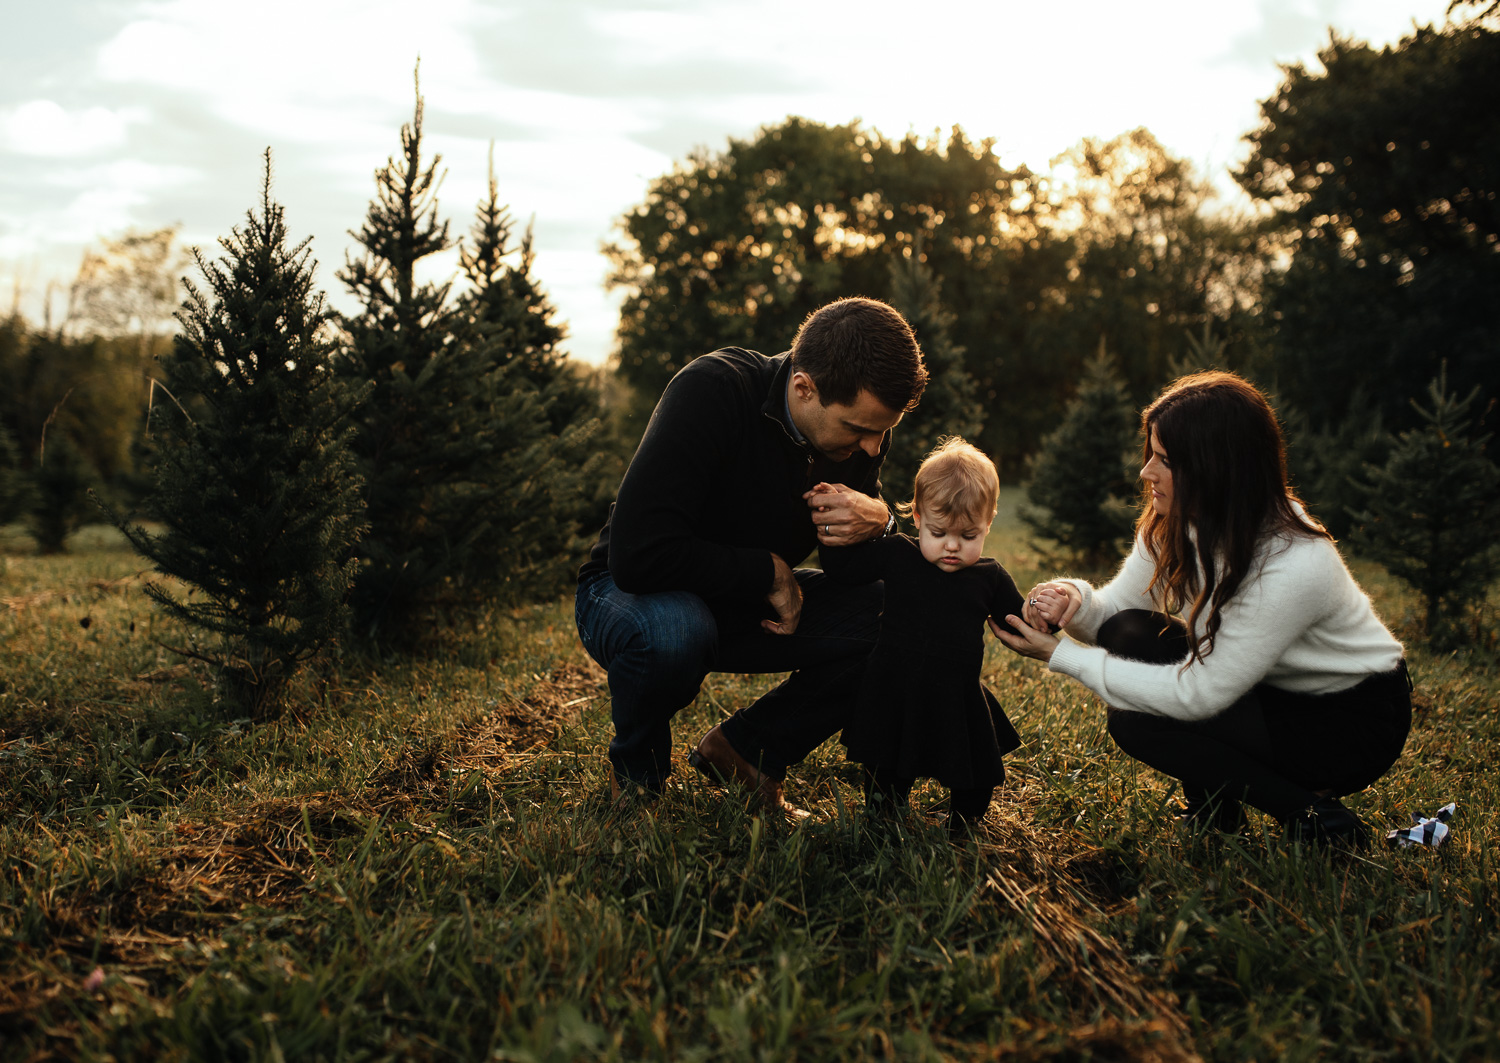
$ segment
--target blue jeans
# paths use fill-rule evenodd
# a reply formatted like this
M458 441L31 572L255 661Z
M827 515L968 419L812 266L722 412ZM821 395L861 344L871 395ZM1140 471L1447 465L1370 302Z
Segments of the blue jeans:
M751 763L776 778L843 727L853 707L864 663L877 638L883 592L881 583L852 586L838 584L816 569L794 571L803 595L803 609L796 633L778 636L746 623L724 622L698 595L680 591L636 595L619 590L606 572L579 585L576 595L576 624L585 649L608 673L614 734L608 751L616 776L657 791L670 772L670 719L694 699L708 672L793 673L788 679L723 723L723 733L732 746Z

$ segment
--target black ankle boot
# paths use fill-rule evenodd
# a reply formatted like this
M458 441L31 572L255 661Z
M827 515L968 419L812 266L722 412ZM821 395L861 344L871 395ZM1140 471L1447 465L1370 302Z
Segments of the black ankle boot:
M1176 821L1194 829L1215 831L1227 834L1243 834L1249 825L1241 803L1230 800L1194 805L1179 806L1171 813Z
M1293 815L1286 823L1286 835L1289 840L1311 845L1319 845L1352 850L1364 850L1369 844L1369 831L1356 815L1334 797L1319 797L1309 806Z
M912 781L889 778L882 772L878 772L867 767L864 771L864 796L867 810L873 815L882 816L898 815L908 807Z
M1176 821L1197 829L1209 829L1232 834L1243 833L1248 825L1242 803L1222 792L1210 795L1206 791L1184 784L1184 804L1176 807L1171 813Z

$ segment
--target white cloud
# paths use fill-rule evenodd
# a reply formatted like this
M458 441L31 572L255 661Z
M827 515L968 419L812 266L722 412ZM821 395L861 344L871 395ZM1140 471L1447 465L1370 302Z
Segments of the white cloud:
M601 361L614 348L614 333L618 320L619 305L624 297L624 292L604 293L604 278L608 266L603 258L593 252L541 252L537 255L534 271L556 306L587 306L595 311L587 314L564 315L568 328L568 338L564 346L570 354L594 362Z
M148 16L126 24L98 53L98 72L106 81L143 85L191 93L198 102L234 124L301 141L345 142L365 136L375 123L384 128L392 108L410 106L412 69L421 55L425 95L456 95L472 87L476 62L464 27L474 17L472 0L427 0L418 19L409 6L390 0L261 0L249 18L243 5L195 0L170 0L145 7Z
M494 158L500 198L523 216L533 212L553 221L596 216L602 211L622 210L642 197L646 180L671 167L671 158L605 131L584 129L542 140L513 140L496 143ZM464 211L483 192L488 163L488 141L433 138L432 150L441 151L452 174L445 188L447 200Z
M144 114L138 109L112 110L98 105L70 112L50 99L35 99L0 114L0 124L8 148L21 155L49 158L74 157L98 153L125 143L129 122L143 120Z
M172 219L141 219L135 209L163 192L186 187L198 179L198 172L185 167L155 164L135 159L124 159L79 170L59 170L50 175L49 183L53 188L74 190L74 194L54 209L34 210L22 218L15 218L0 253L8 257L19 257L41 251L50 244L76 245L91 242L103 234L114 234L131 227L141 228L169 224Z

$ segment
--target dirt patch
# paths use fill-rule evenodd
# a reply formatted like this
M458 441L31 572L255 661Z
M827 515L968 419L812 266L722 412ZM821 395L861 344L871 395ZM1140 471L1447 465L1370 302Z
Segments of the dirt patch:
M524 694L509 694L491 703L484 715L446 734L412 740L369 778L366 798L383 812L395 804L447 799L449 780L478 771L489 779L528 756L534 756L551 747L566 726L577 721L592 701L602 696L600 689L605 677L597 667L566 663L545 676L536 675Z
M1043 1025L1037 1026L1026 1042L1006 1049L1002 1058L1019 1063L1030 1060L1073 1060L1116 1061L1134 1063L1195 1063L1201 1058L1184 1047L1178 1034L1169 1023L1159 1020L1133 1021L1105 1018L1100 1021L1066 1029L1059 1029ZM1064 1047L1059 1051L1056 1041L1060 1034Z
M461 770L499 770L508 759L550 745L567 725L577 721L592 702L608 696L600 689L605 680L604 672L590 662L586 665L567 663L537 681L523 697L509 697L497 703L482 717L452 734L452 766Z
M1109 1020L1067 1031L1069 1047L1083 1058L1146 1060L1168 1063L1195 1060L1188 1023L1176 997L1148 981L1119 945L1093 928L1106 916L1130 906L1108 882L1100 882L1099 866L1109 863L1106 854L1073 831L1065 828L1039 828L1028 816L1041 797L1037 785L1028 781L1016 791L1007 790L1007 800L989 814L980 848L993 860L985 885L1000 902L1029 922L1042 963L1036 976L1066 980L1077 999L1096 1001L1103 1009L1130 1017L1125 1021Z
M207 925L233 917L247 907L285 908L312 885L318 847L326 841L364 831L377 811L352 807L335 795L315 795L306 798L263 802L227 818L179 823L164 837L154 836L148 849L120 857L101 848L85 860L110 869L94 875L109 882L74 892L53 891L37 894L45 901L40 913L52 930L51 941L65 948L79 943L91 949L97 935L110 960L127 964L140 959L138 945L150 951L164 944L186 943Z
M431 797L444 774L451 770L445 742L441 739L432 739L402 748L395 756L393 763L372 775L368 782L371 798L385 802Z

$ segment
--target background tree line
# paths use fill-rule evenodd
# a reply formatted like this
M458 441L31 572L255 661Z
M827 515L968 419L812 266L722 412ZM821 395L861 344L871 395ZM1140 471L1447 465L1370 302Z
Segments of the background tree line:
M14 309L0 325L0 478L0 523L23 518L42 552L58 552L79 523L98 518L84 491L93 484L108 498L123 502L138 495L147 458L144 411L150 399L149 382L154 357L170 344L167 328L179 298L178 277L187 262L174 226L147 233L129 232L87 252L67 293L62 321L30 325Z
M1044 174L1002 167L989 140L973 143L957 128L946 140L888 139L857 124L830 127L793 117L717 154L699 152L651 185L645 202L622 220L622 238L610 248L614 284L625 289L617 370L639 391L643 412L675 371L692 358L723 345L786 344L805 314L833 298L855 292L889 300L913 318L922 313L907 288L903 263L913 260L930 273L949 342L962 350L963 368L985 413L979 438L1012 476L1076 384L1077 372L1103 335L1120 351L1128 380L1142 393L1157 384L1185 331L1215 320L1240 349L1258 300L1259 260L1251 223L1207 212L1210 190L1185 162L1172 158L1145 129L1104 142L1085 141Z

